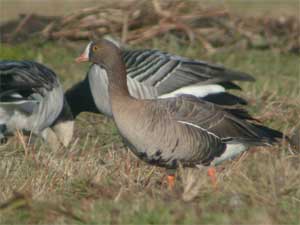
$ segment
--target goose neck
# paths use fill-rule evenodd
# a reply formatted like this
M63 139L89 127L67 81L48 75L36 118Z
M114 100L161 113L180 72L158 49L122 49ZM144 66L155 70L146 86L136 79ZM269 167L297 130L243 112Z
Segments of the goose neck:
M111 102L112 101L119 99L118 101L122 101L122 99L132 98L131 97L128 88L127 83L127 79L125 66L122 60L120 60L119 64L117 59L113 66L107 67L105 68L107 73L108 78L109 94L111 98Z

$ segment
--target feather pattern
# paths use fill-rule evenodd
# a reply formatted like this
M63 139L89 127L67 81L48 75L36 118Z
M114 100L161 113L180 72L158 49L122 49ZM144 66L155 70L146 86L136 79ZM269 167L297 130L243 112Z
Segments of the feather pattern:
M62 88L56 75L52 70L38 63L30 61L4 61L0 61L0 122L6 126L5 133L12 133L17 129L29 131L38 134L43 130L51 125L58 116L62 109L64 96Z
M226 90L231 88L240 89L233 81L254 81L254 78L248 74L227 69L222 66L214 65L204 61L194 60L174 55L156 50L132 50L124 49L122 52L123 59L126 65L127 71L127 82L130 94L136 98L147 99L151 99L159 97L173 97L185 94L192 94L198 97L220 104L228 105L239 104L246 104L247 102L243 99L225 92ZM105 71L94 63L90 68L85 79L76 84L66 92L67 99L71 106L71 109L75 117L82 111L96 112L98 111L112 117L109 100L108 90L107 75ZM78 93L85 93L85 98L80 97ZM78 104L79 100L81 104L79 108Z
M257 145L269 145L277 141L277 138L282 138L282 134L276 131L258 124L247 113L242 110L236 110L204 101L198 99L192 96L180 96L176 98L172 98L152 100L126 101L113 103L114 118L122 136L131 147L136 155L149 163L172 168L179 162L186 166L194 166L198 164L202 164L207 165L211 163L218 164L224 160L231 158L244 151L250 146ZM236 149L231 147L236 145Z
M127 70L127 76L133 78L150 86L157 87L159 95L167 93L175 90L178 88L201 82L207 84L236 81L254 81L253 77L245 73L235 71L227 69L220 65L214 65L204 61L194 60L164 52L157 50L122 50L123 57Z
M178 123L171 119L166 113L162 108L150 107L149 104L140 106L140 110L135 112L131 111L132 115L128 116L130 112L126 110L125 114L121 115L115 111L114 118L121 134L129 145L134 153L143 160L151 164L172 168L177 166L177 163L180 162L186 166L190 166L203 163L208 163L213 155L220 155L225 149L226 145L220 141L222 140L213 135L212 135L203 130L192 127L182 123ZM132 107L136 106L130 105Z
M200 164L207 165L213 163L217 164L223 160L230 158L243 151L249 146L258 145L268 145L277 141L277 138L282 138L282 133L263 126L259 124L245 111L241 109L217 105L200 99L190 95L182 95L174 98L152 99L138 99L131 96L126 75L126 67L119 48L106 40L102 40L91 44L90 48L102 46L99 51L92 51L88 58L91 62L96 63L105 69L112 112L115 123L121 135L134 153L140 158L148 163L169 168L176 168L179 162L185 166L195 166ZM131 57L136 59L130 63L137 61L138 57L142 57L144 61L153 61L153 55L149 56L145 54L140 55L132 53ZM232 146L239 146L238 151L233 150ZM135 74L134 78L139 76ZM141 77L145 77L144 73Z

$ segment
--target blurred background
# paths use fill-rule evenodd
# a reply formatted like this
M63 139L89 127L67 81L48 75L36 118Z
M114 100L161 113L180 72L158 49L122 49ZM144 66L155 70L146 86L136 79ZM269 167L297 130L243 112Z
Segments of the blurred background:
M65 1L57 0L0 0L1 8L1 14L0 23L2 23L12 19L16 19L21 13L38 13L42 15L55 16L59 16L64 15L78 9L82 9L84 7L92 7L102 2L109 2L105 0L63 0ZM288 15L292 14L297 15L299 12L299 0L269 0L265 1L257 0L197 0L193 1L198 4L207 5L218 4L225 5L229 8L237 13L243 14L245 13L249 15L252 14L282 15L283 14Z
M243 40L240 44L261 48L274 48L278 47L282 50L299 52L299 5L299 0L270 0L266 1L252 0L210 0L166 1L126 0L121 2L102 0L98 1L92 0L81 1L77 0L67 0L63 1L55 0L1 0L1 15L0 19L1 37L2 42L13 42L35 37L59 40L63 39L76 40L90 39L108 34L121 38L124 43L137 44L168 33L183 39L188 38L190 42L200 41L204 48L210 53L214 52L216 47L226 47Z

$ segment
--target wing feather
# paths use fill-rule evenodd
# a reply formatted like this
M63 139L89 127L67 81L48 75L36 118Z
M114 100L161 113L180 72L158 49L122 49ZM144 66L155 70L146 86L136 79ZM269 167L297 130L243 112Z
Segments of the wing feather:
M38 63L29 61L8 61L4 60L0 62L0 83L1 91L6 91L12 89L19 89L17 88L26 89L34 89L41 94L43 94L45 90L49 91L58 86L59 84L56 75L53 71Z
M251 75L237 71L229 70L220 65L216 65L203 61L194 60L174 55L156 50L124 50L123 53L124 60L127 68L127 72L129 77L136 79L140 82L144 82L154 86L158 89L159 95L173 91L181 87L190 85L195 83L210 84L215 83L226 84L226 88L240 88L231 81L254 81L254 79Z
M17 109L21 112L29 114L33 113L38 106L40 101L47 91L51 91L51 90L59 85L56 75L53 71L46 67L38 63L30 61L18 61L0 60L0 99L1 105L8 109Z
M187 124L192 124L195 126L201 127L201 129L214 134L222 139L234 139L247 142L254 142L263 144L266 143L271 143L277 140L275 138L282 138L282 133L263 126L254 121L254 120L246 111L239 109L228 108L200 100L192 96L181 96L181 97L166 99L160 99L158 104L167 108L167 112L173 120L183 122Z

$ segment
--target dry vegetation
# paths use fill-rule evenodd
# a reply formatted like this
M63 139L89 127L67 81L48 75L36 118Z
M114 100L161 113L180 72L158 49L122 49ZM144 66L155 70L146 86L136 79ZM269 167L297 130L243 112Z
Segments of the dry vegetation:
M256 17L247 15L247 17L235 14L230 11L230 7L225 4L214 6L210 4L203 4L192 1L169 0L165 1L153 0L149 1L131 0L126 0L121 2L111 1L103 1L95 6L79 10L60 17L47 17L38 15L31 13L22 16L17 20L3 24L0 28L3 34L1 38L3 42L18 42L35 37L40 39L53 40L85 40L94 39L107 34L120 36L123 43L127 43L131 45L139 44L168 33L172 34L191 44L195 42L200 42L205 50L209 53L214 53L228 48L237 49L246 48L269 49L278 50L284 52L291 52L299 54L300 50L300 20L297 14L292 13L275 17L265 16Z
M218 167L218 190L213 189L206 174L198 170L178 170L175 191L170 193L165 182L165 173L163 169L149 166L134 157L122 142L112 121L100 115L84 113L77 118L75 136L71 147L53 151L46 144L39 141L33 146L24 146L18 137L12 138L7 145L0 146L0 224L201 224L300 224L300 159L298 154L294 155L285 143L269 148L255 148L233 161ZM138 47L157 48L177 54L224 64L228 67L248 72L257 78L257 83L241 84L244 91L235 93L249 100L249 110L265 124L289 134L300 124L299 120L300 104L300 68L298 56L290 53L282 53L273 49L261 50L252 49L244 50L229 49L211 54L206 54L199 39L189 45L180 37L170 33L136 45ZM54 69L60 77L65 87L70 87L74 82L83 78L86 70L86 65L75 65L73 61L85 43L75 44L63 41L45 42L31 40L18 44L1 44L0 58L11 59L26 59L37 60ZM192 189L187 188L192 184Z

